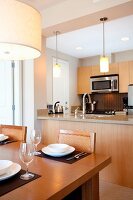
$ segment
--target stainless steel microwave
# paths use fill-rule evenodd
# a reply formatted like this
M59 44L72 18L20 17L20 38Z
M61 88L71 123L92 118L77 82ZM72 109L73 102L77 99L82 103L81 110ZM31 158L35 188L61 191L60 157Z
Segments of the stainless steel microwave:
M113 74L109 75L95 76L91 76L90 79L91 92L94 93L103 93L114 92L118 92L119 90L119 75L117 74Z

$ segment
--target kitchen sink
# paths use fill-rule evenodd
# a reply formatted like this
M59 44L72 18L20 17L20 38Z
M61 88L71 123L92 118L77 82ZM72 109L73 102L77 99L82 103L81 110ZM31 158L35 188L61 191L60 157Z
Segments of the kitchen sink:
M74 115L74 113L73 113L69 115L71 116L75 116L75 118L84 119L89 119L93 118L91 119L102 118L111 117L115 115L113 115L99 114L84 114L86 115L80 114Z
M97 118L111 117L115 115L108 115L104 114L106 115L102 114L88 114L84 117L89 118L94 118L92 117Z

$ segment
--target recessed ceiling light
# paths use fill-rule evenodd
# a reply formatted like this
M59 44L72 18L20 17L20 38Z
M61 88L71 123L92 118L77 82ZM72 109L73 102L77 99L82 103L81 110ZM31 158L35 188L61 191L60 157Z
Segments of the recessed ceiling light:
M82 50L83 48L79 46L80 47L76 47L76 50Z
M129 37L122 37L121 40L124 41L128 41L129 39Z

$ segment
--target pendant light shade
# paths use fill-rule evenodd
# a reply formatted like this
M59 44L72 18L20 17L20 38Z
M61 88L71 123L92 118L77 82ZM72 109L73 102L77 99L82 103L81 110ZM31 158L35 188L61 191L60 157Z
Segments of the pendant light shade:
M55 32L56 38L56 62L53 67L53 76L56 77L60 77L61 71L61 67L59 63L58 62L58 45L57 42L58 44L57 38L59 33L60 35L60 32L58 31Z
M108 72L109 70L109 62L108 57L102 56L100 58L100 72Z
M104 34L105 36L104 29L104 23L106 20L107 22L107 17L102 17L104 18L100 18L100 22L101 20L103 23L103 54L100 58L100 72L108 72L109 70L109 62L108 57L105 56L105 38Z
M39 12L30 6L16 0L0 0L0 28L1 26L0 35L0 59L9 60L20 60L31 59L36 58L40 56L41 48L41 17Z

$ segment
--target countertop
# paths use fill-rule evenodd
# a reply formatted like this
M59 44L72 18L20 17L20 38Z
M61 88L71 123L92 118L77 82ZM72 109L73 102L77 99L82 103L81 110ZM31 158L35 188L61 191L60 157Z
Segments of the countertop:
M39 112L37 116L37 119L40 120L52 120L67 121L80 122L97 123L101 123L118 124L133 125L133 115L109 115L93 114L84 114L86 115L79 114L75 115L70 113L71 114L48 114L41 112Z

